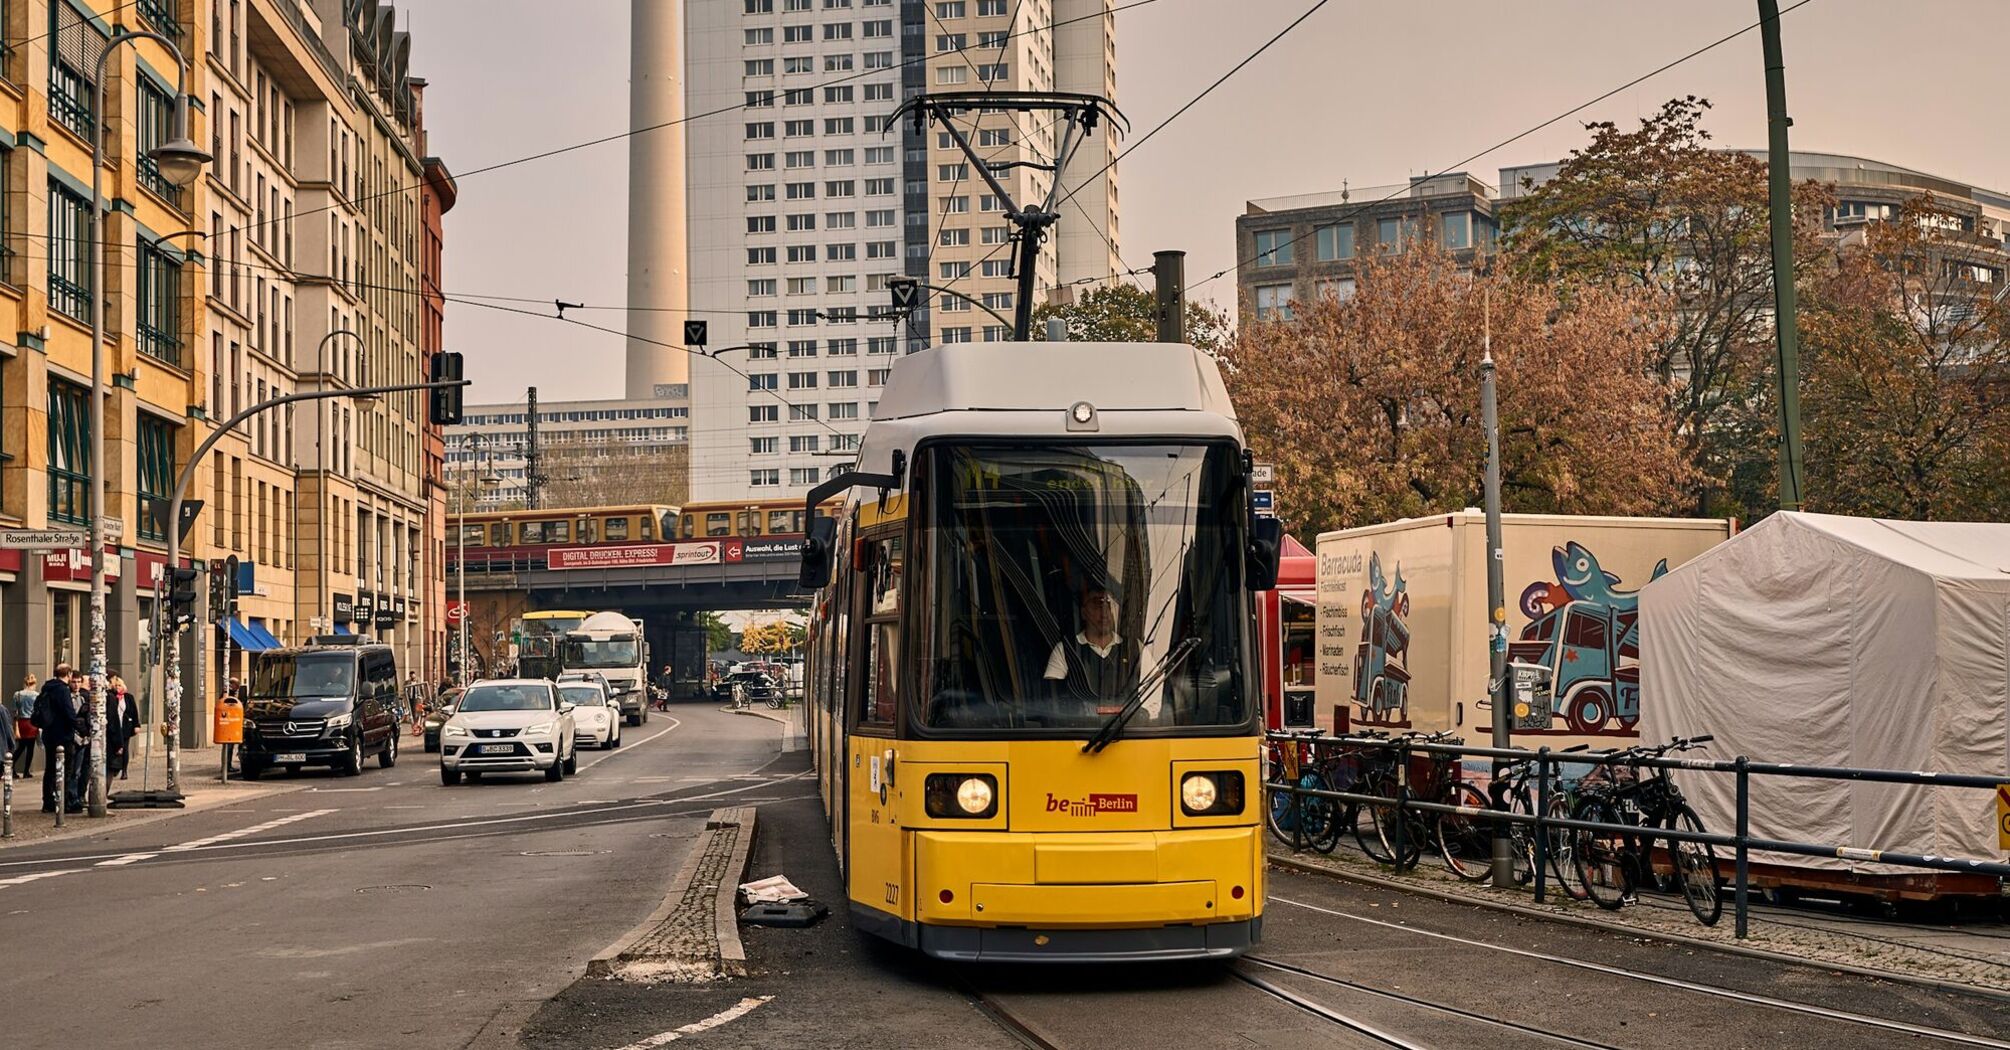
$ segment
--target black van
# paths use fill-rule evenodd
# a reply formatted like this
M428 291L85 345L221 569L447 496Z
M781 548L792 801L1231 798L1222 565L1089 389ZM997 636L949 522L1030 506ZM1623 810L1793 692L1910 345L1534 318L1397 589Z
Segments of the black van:
M367 754L375 753L381 767L391 767L396 760L400 733L395 717L398 683L394 653L388 645L361 643L271 650L255 654L246 699L242 768L243 779L254 780L271 767L282 766L293 772L306 765L329 765L346 777L360 774Z

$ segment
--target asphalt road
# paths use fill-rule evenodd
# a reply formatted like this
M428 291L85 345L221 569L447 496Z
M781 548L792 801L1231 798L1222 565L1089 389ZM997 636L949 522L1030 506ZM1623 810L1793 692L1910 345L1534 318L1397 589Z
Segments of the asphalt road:
M581 753L579 774L553 785L532 774L444 788L435 757L408 748L393 769L368 768L359 779L305 771L302 789L93 838L0 851L0 972L23 978L0 1009L7 1046L163 1047L445 1047L516 1045L516 1026L583 972L585 961L651 912L712 807L806 794L810 786L774 770L780 729L775 722L684 706L627 730L621 750Z

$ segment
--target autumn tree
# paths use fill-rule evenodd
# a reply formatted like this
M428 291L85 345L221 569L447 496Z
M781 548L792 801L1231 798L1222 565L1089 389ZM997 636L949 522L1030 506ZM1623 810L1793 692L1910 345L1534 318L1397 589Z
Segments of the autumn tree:
M1690 510L1701 513L1749 513L1765 496L1753 486L1770 483L1776 430L1759 414L1764 388L1775 379L1767 164L1751 154L1717 148L1701 124L1710 102L1690 96L1672 100L1631 130L1610 122L1589 123L1590 144L1571 152L1550 180L1525 185L1502 207L1503 243L1521 274L1530 279L1602 284L1665 298L1674 307L1645 364L1662 386L1669 421L1690 465ZM1820 240L1822 212L1831 199L1827 189L1811 183L1795 187L1796 268L1818 267L1825 252Z
M777 620L766 623L749 625L739 638L738 649L750 655L772 654L778 655L787 653L801 647L805 638L803 625L785 620Z
M1065 323L1069 342L1151 342L1157 338L1157 313L1155 292L1129 284L1116 283L1102 287L1095 287L1064 304L1051 302L1037 307L1033 314L1031 338L1044 342L1047 318L1060 318ZM1210 354L1218 354L1233 338L1229 315L1189 299L1185 309L1186 342Z
M1832 264L1807 283L1801 303L1809 509L1871 516L2003 520L2010 507L2010 311L1995 295L2003 281L1990 252L1962 229L1963 217L1927 196L1912 200L1888 221L1874 221L1846 234Z
M1276 464L1281 513L1292 530L1304 534L1480 505L1485 448L1478 395L1483 336L1490 327L1503 433L1504 504L1509 511L1639 515L1669 511L1681 502L1691 477L1661 382L1649 366L1664 331L1653 300L1645 293L1595 283L1558 288L1507 266L1480 275L1464 272L1441 246L1421 244L1399 255L1363 260L1353 297L1296 304L1292 318L1251 323L1221 356L1240 422L1257 455Z

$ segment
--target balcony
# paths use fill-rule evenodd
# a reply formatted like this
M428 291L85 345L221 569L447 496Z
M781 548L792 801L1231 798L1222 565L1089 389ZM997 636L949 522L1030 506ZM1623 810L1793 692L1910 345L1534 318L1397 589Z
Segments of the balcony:
M173 42L177 48L186 48L186 33L175 13L173 0L137 0L133 5L152 29Z

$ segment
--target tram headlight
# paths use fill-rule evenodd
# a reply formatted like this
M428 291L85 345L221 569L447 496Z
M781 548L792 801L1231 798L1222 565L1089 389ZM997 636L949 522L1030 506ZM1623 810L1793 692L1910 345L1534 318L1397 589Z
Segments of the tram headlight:
M1181 779L1180 794L1182 810L1188 816L1221 816L1237 814L1243 810L1243 776L1238 770L1188 773Z
M997 786L995 777L989 774L935 773L926 777L924 787L926 811L930 817L950 819L987 819L997 813Z

